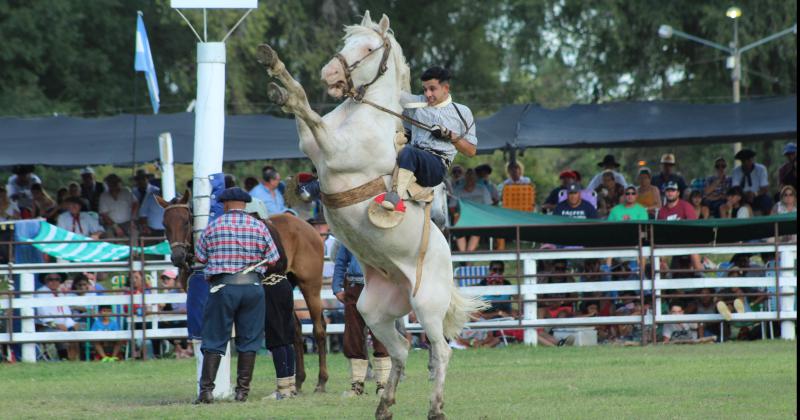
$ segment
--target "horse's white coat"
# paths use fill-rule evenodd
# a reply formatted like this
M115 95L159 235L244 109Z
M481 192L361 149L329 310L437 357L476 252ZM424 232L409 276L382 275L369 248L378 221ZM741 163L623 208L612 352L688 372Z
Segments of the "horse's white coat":
M408 354L408 342L395 328L395 320L413 310L426 333L431 345L431 374L435 384L431 397L429 417L443 418L443 386L451 350L446 340L458 334L471 312L481 307L482 301L463 298L454 285L450 249L444 235L434 226L430 229L429 246L424 262L421 286L416 296L411 296L423 226L423 207L416 204L408 205L405 217L399 226L386 230L373 226L367 218L368 200L360 203L339 209L324 208L326 219L334 235L355 254L365 270L366 284L357 306L372 331L387 347L393 362L390 378L376 414L380 419L389 415L388 407L394 403L395 390ZM268 65L268 71L286 87L288 95L284 110L296 114L301 149L315 163L323 191L330 194L348 190L384 175L388 188L396 157L394 134L402 126L397 118L366 105L347 99L333 111L321 118L310 109L302 86L291 78L277 56L274 63ZM361 24L347 27L342 54L348 63L354 63L382 44L381 33L390 39L391 52L386 73L368 88L365 98L397 112L403 112L399 100L401 90L409 91L409 71L400 47L389 29L389 21L385 14L378 24L373 23L367 11ZM376 53L364 60L351 74L354 85L359 86L372 80L378 70L382 53ZM331 93L337 95L342 93L335 83L343 80L342 64L333 58L322 70L321 74Z

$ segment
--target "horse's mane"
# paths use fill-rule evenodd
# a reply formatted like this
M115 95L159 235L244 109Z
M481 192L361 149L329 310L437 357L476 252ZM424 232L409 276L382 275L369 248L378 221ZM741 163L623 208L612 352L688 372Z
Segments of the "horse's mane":
M391 47L390 56L395 66L397 82L401 90L408 92L410 91L410 70L403 53L402 48L396 40L393 31L390 27L385 34L389 40ZM368 25L355 24L357 25L345 25L345 34L343 38L345 42L350 38L356 36L370 36L380 32L380 27L378 23L373 22Z

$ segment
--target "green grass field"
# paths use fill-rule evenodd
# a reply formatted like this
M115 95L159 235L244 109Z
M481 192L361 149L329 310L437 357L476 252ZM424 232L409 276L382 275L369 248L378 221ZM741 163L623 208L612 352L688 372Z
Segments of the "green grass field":
M742 418L797 418L797 343L774 341L694 346L535 348L516 346L499 349L455 351L447 381L445 411L451 419L541 419ZM330 357L331 377L326 394L303 393L298 399L264 403L260 399L274 388L274 369L266 355L258 360L250 401L244 404L225 402L209 406L191 406L194 389L194 361L168 360L111 363L57 362L30 364L0 365L0 419L38 418L115 419L129 418L198 419L240 418L315 419L371 418L377 402L375 395L346 400L339 395L348 387L347 365L341 353ZM394 411L395 419L426 418L430 385L426 373L427 352L416 351L411 354L405 380L401 382ZM308 358L310 373L316 375L315 358Z

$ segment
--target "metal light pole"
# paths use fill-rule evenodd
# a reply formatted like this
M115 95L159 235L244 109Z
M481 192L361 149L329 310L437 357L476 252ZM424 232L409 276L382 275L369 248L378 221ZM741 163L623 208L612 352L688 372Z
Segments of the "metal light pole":
M658 30L659 36L666 39L670 38L674 35L692 41L726 52L732 61L732 66L731 76L733 88L733 103L740 103L741 58L741 54L749 50L789 34L796 35L797 29L797 24L787 29L773 34L740 48L738 36L738 18L742 16L742 11L737 7L731 7L726 12L726 16L732 19L734 24L734 33L733 40L730 47L725 46L678 30L668 25L661 25ZM734 146L735 153L741 150L741 143L736 143Z

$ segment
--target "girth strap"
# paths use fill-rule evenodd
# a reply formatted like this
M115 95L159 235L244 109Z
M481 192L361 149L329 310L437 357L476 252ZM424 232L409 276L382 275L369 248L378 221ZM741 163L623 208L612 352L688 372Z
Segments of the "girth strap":
M332 194L321 193L321 202L327 207L333 209L341 208L353 205L365 201L382 193L387 191L385 183L382 176L369 182L346 191Z

